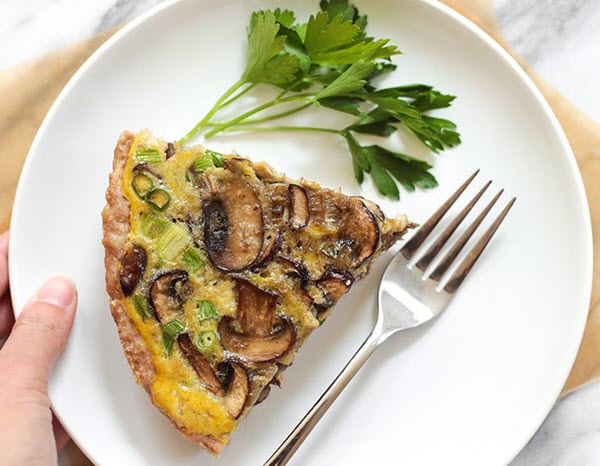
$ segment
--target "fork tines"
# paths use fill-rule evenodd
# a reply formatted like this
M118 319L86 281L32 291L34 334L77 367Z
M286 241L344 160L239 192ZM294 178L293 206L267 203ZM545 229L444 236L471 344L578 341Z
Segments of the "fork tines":
M515 202L517 198L513 197L484 233L477 243L473 246L456 270L449 279L444 287L445 292L455 293L493 236ZM404 246L401 251L404 257L410 261L444 216L463 193L480 171L476 170L456 191L421 227ZM455 231L480 199L491 184L491 179L482 188L449 224L417 262L416 267L424 272L428 268ZM491 200L445 255L429 276L432 280L439 281L449 269L459 254L503 193L503 188Z

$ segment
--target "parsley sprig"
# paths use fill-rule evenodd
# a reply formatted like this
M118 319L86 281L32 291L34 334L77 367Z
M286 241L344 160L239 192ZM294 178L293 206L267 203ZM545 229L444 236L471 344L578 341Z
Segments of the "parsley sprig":
M320 0L320 11L305 23L297 22L293 11L280 9L259 11L252 14L248 31L248 42L246 66L241 78L222 95L206 115L180 142L185 143L202 130L207 138L228 131L315 131L336 134L344 138L348 146L357 182L362 183L367 172L381 194L398 200L400 195L398 184L410 191L435 187L438 183L431 172L432 166L423 160L376 145L362 145L356 138L357 133L388 137L400 126L412 133L432 152L437 153L460 144L460 136L453 122L429 115L430 111L449 107L455 98L423 83L378 89L375 78L397 70L390 57L402 53L386 39L376 39L366 34L367 18L346 0ZM328 128L308 126L269 126L264 123L297 113L314 106L354 115L357 120L344 128ZM216 115L259 85L276 86L280 90L277 96L226 121L213 121ZM265 112L275 107L281 110Z

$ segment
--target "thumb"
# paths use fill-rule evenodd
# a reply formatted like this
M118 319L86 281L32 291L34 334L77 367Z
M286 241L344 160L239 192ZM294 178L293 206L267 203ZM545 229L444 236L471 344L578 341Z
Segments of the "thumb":
M47 389L49 373L56 359L64 347L73 323L77 301L77 294L74 283L68 278L61 276L55 276L45 282L26 305L17 319L10 335L0 353L4 367L8 364L11 375L10 384L21 389L29 389L45 393Z

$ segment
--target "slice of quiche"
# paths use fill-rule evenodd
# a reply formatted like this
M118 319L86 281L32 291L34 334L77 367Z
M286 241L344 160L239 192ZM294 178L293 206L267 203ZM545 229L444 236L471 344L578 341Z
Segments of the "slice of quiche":
M106 280L111 309L126 356L137 382L179 431L217 456L242 418L269 394L270 384L279 384L281 372L293 362L296 353L314 329L322 325L338 300L369 270L373 260L402 236L408 225L406 217L387 219L377 205L362 198L347 196L305 180L292 181L263 163L255 163L235 155L221 155L198 146L186 148L154 138L149 132L123 133L117 144L103 216Z

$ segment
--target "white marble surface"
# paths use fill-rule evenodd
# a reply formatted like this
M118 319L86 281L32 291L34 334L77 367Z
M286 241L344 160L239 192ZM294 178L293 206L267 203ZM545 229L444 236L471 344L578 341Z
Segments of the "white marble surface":
M598 81L600 77L600 57L598 53L600 41L600 2L596 0L493 0L501 27L508 42L520 53L552 84L591 117L600 122L600 95ZM0 0L0 69L6 68L91 35L131 19L161 1L155 0ZM600 464L600 382L584 388L559 401L535 436L511 465L516 466L590 466Z

